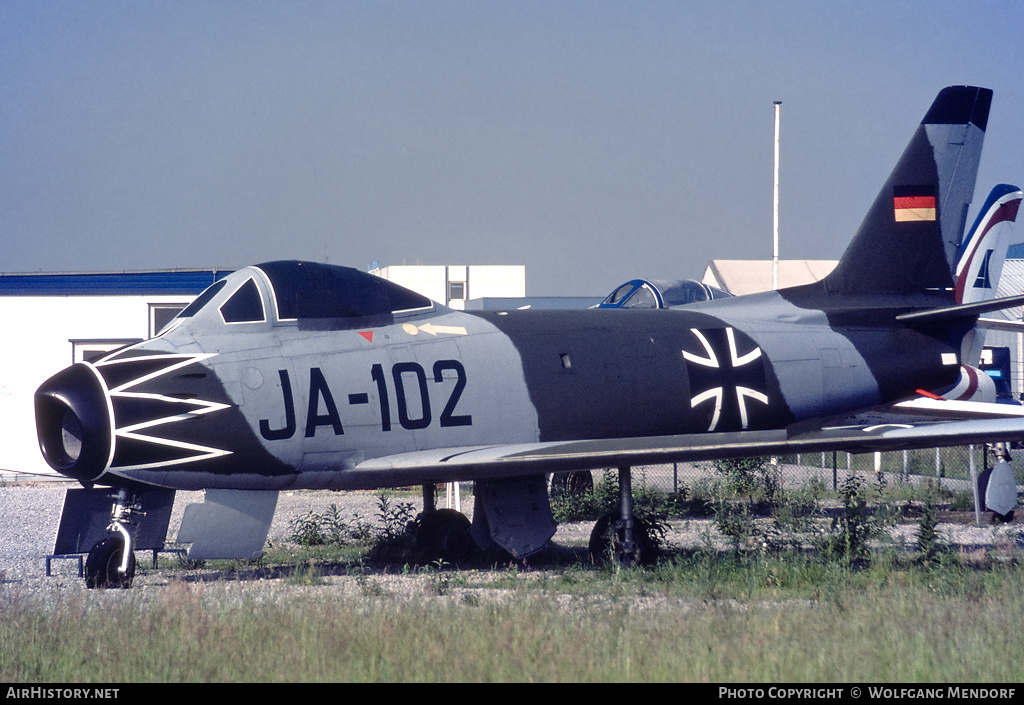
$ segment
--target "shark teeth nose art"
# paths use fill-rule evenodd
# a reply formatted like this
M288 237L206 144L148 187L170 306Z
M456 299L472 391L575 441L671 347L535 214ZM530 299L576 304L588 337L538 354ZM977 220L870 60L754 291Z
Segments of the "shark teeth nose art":
M189 387L188 381L202 380L210 373L198 363L215 355L211 354L155 354L135 357L110 357L96 363L96 368L107 384L113 413L115 444L111 470L131 470L182 464L228 455L231 451L181 440L188 433L179 431L184 423L230 408L228 404L200 399Z

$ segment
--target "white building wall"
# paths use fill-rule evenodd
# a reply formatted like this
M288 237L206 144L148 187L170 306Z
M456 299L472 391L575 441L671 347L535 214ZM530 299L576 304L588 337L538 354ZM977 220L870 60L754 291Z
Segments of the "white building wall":
M433 300L459 310L463 310L467 299L498 297L525 298L525 265L396 265L370 271L374 274L424 295ZM455 295L462 292L462 299Z
M148 338L150 304L187 304L195 297L180 296L98 296L36 297L20 296L0 297L0 317L5 329L4 344L0 349L0 471L53 474L40 455L35 428L33 396L35 391L42 382L74 362L72 340L117 341Z
M469 299L487 298L522 298L526 296L526 279L525 266L519 265L474 265L469 267L470 293Z
M372 270L371 273L410 289L442 304L446 302L446 267L442 265L397 265L382 268L378 270Z

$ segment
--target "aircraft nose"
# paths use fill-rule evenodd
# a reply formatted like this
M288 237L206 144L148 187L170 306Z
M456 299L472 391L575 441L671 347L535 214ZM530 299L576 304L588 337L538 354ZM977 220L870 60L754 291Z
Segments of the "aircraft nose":
M85 363L78 363L53 376L41 385L35 393L35 409L38 441L45 460L55 470L65 475L84 482L96 481L110 465L114 443L109 400L105 385L93 366Z

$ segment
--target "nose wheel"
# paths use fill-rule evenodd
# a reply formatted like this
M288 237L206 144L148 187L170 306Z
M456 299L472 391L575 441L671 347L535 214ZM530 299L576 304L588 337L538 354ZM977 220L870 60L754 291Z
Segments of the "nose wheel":
M136 518L144 516L139 500L123 488L118 490L111 496L114 501L111 513L111 522L107 528L110 533L95 544L90 551L86 560L85 573L87 587L99 589L110 588L128 589L133 581L136 564L133 548L134 540L131 530L135 524Z
M112 534L98 541L89 552L85 566L85 577L87 587L96 589L115 588L127 589L131 586L134 576L136 564L134 552L129 551L126 564L124 560L125 554L125 542L121 536Z

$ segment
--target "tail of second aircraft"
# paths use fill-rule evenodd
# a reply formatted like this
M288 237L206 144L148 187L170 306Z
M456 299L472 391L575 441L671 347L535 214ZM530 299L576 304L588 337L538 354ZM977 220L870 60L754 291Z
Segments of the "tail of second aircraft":
M1019 187L1000 183L991 192L962 244L956 268L955 295L956 303L971 303L994 299L1003 266L1009 247L1024 242L1024 232L1014 226L1024 193Z
M995 299L1002 270L1009 248L1024 241L1024 232L1014 226L1024 192L1015 186L1000 183L992 190L961 247L956 269L955 298L957 304L972 304ZM975 365L979 363L985 340L985 329L975 328L967 332L962 344L961 359L968 364Z
M950 299L954 286L955 264L973 192L992 95L992 90L976 87L956 86L943 89L935 99L836 268L820 284L828 294L914 294L924 292L945 292Z

